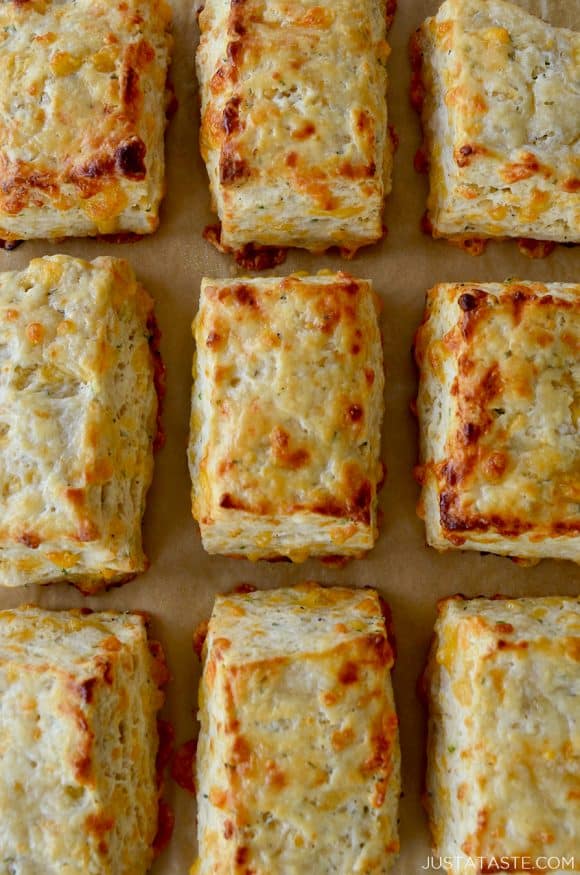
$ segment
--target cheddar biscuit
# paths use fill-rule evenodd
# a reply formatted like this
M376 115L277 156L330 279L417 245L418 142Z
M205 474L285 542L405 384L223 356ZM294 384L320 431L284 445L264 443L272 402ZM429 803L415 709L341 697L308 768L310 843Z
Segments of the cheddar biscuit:
M103 0L9 0L0 4L0 211L0 237L8 241L32 238L54 238L128 232L144 234L154 231L158 223L158 211L164 188L164 133L166 122L166 80L169 61L171 11L165 0L131 0L119 4Z
M203 279L199 311L194 324L196 347L189 456L192 481L193 516L199 522L206 551L258 559L286 556L298 562L312 555L358 556L372 547L377 535L377 489L383 473L379 456L384 384L381 342L372 283L338 274L326 276L228 280Z
M416 355L421 374L417 407L420 422L422 494L419 513L425 517L428 542L439 549L454 547L497 553L532 560L550 557L580 561L580 451L578 441L578 417L580 409L580 377L578 355L580 336L580 289L579 285L508 282L501 284L442 284L428 292L426 315L416 337Z
M0 585L12 586L66 579L88 592L124 580L147 567L141 541L141 522L153 469L153 442L156 436L158 403L155 386L155 366L151 346L154 327L153 302L137 282L132 269L124 260L103 257L88 262L62 255L34 259L25 270L0 274Z
M221 221L221 246L236 252L252 245L295 246L318 252L335 245L351 251L381 238L383 202L391 187L392 146L387 127L386 0L364 0L355 6L348 0L287 2L256 0L208 0L199 16L201 39L196 58L201 91L201 151L208 170L213 206Z
M441 601L425 678L429 709L427 800L434 854L452 860L446 871L451 875L490 872L499 860L517 857L520 865L512 861L511 870L523 871L538 860L540 868L551 861L577 858L571 869L577 870L580 841L580 760L577 746L580 732L579 660L580 652L580 599L572 598L471 599L456 597Z
M430 174L428 216L434 236L461 239L495 237L516 237L561 242L580 242L580 231L578 119L580 115L580 33L553 27L505 0L445 0L435 17L427 19L417 32L413 45L417 77L415 99L421 110Z
M310 583L285 589L217 597L204 646L200 702L201 728L197 751L199 859L195 875L228 875L233 872L251 871L257 875L285 875L289 873L315 873L319 875L382 875L389 870L399 849L397 821L400 760L397 723L390 676L393 658L377 593L369 589L325 588Z
M97 613L78 611L51 612L32 607L0 611L0 870L3 874L92 875L144 875L151 863L158 818L158 788L156 770L158 740L156 714L164 699L159 687L165 669L149 649L144 618L135 614Z

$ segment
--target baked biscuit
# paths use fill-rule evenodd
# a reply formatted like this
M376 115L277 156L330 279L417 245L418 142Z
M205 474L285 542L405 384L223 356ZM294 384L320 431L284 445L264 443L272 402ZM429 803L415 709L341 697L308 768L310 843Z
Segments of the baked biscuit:
M166 669L150 651L144 617L134 614L94 613L79 611L52 612L30 607L0 612L0 871L5 875L106 875L144 875L153 858L152 846L157 830L159 792L156 771L157 737L156 714L164 699L159 687Z
M153 469L153 452L158 404L155 388L155 366L151 346L154 329L153 302L137 282L129 263L115 258L96 258L92 263L62 255L34 259L25 270L0 274L0 585L12 586L66 579L88 592L124 580L147 567L141 541L141 522Z
M121 232L150 233L158 226L158 208L164 191L164 133L166 122L166 80L169 61L171 11L165 0L125 0L121 4L103 0L7 0L0 5L0 237L6 240L109 234Z
M225 875L250 871L258 875L292 875L304 872L319 875L381 875L388 871L399 848L397 823L400 760L397 723L390 676L393 658L377 593L370 589L323 588L311 583L285 589L217 597L204 647L204 666L200 692L200 735L197 749L199 858L195 875Z
M580 411L580 375L578 355L580 340L580 285L508 282L501 284L441 284L428 293L425 319L416 337L416 357L421 372L418 401L421 438L421 465L418 476L423 485L419 514L425 517L428 543L440 549L455 547L497 553L530 560L552 557L580 561L580 448L578 440L578 418Z
M377 241L382 235L383 201L391 186L392 145L387 130L386 0L363 0L354 7L349 0L297 0L290 4L283 0L244 0L207 0L199 19L201 38L196 60L202 101L201 151L208 170L213 206L221 222L221 247L239 252L252 244L301 247L318 252L335 245L353 252L360 246Z
M511 237L563 242L580 242L580 147L578 139L578 119L580 115L580 33L553 27L505 0L445 0L435 17L427 19L419 29L413 44L416 75L414 98L421 111L430 173L428 216L434 236L461 239L495 237Z
M449 858L449 875L471 875L498 870L499 861L510 859L510 871L541 870L551 861L576 859L576 864L562 865L562 871L577 869L580 844L580 760L578 747L580 735L580 599L572 598L475 599L466 601L457 597L441 601L425 678L429 707L427 791L426 797L435 855Z
M357 556L372 547L377 535L377 488L383 473L379 457L384 383L381 342L372 283L340 273L326 276L202 281L199 313L194 323L196 346L189 459L193 486L193 515L200 525L205 550L261 560L285 556L299 562L311 555Z

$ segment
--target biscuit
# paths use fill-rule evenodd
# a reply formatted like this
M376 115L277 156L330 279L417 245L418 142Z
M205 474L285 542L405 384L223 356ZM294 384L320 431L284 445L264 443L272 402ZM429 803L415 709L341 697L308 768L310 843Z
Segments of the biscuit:
M580 33L550 26L517 6L502 0L446 0L435 16L426 20L417 32L413 45L416 69L415 102L421 110L427 157L430 165L430 188L427 214L434 236L459 239L509 237L561 242L580 242L580 156L577 121L580 115Z
M580 602L579 598L464 599L457 597L441 601L425 678L429 709L427 792L426 797L435 855L449 858L448 874L463 875L493 871L498 861L512 858L509 871L524 871L536 865L547 866L547 860L576 858L577 871L580 842L580 761L578 754L580 707L578 662L580 655Z
M156 437L158 404L155 385L155 363L151 347L154 329L153 302L137 282L131 266L123 260L105 257L88 262L62 255L33 259L25 270L0 274L0 585L13 586L67 579L88 592L129 578L147 567L141 539L141 522L153 469L153 443Z
M152 846L157 830L159 792L156 771L157 734L156 715L164 698L158 687L163 673L148 645L146 623L141 615L74 611L52 612L33 607L0 611L0 871L5 875L143 875L153 860Z
M207 0L199 18L201 37L196 59L201 92L201 151L208 170L213 206L221 221L221 247L236 252L254 244L279 247L298 246L317 252L336 245L351 252L382 237L383 201L391 186L392 146L387 127L386 0L362 0L354 9L349 0L300 0L291 4L278 0L266 4L260 0Z
M0 4L0 122L3 128L0 143L0 238L8 240L131 233L148 234L157 228L159 206L164 190L164 133L166 122L166 81L171 45L171 11L165 0L126 0L122 4L103 0L9 0Z
M377 535L377 490L383 471L379 456L384 384L381 341L377 320L376 301L370 282L339 274L327 276L229 280L203 279L199 311L194 324L196 347L189 456L192 481L193 515L200 525L206 551L263 560L284 556L298 562L311 555L358 556L372 547Z
M390 676L393 658L377 593L369 589L323 588L311 583L285 589L217 597L204 646L204 666L200 692L201 731L197 750L199 859L195 875L228 875L233 872L251 871L258 875L314 873L318 875L381 875L389 870L399 849L397 821L400 760L397 723Z
M454 547L502 554L534 561L546 557L580 560L580 455L577 436L580 387L578 352L580 337L580 286L571 284L514 282L487 284L441 284L428 293L426 315L416 337L416 355L421 374L417 406L421 433L421 465L418 475L423 487L419 513L425 518L428 543L440 549Z

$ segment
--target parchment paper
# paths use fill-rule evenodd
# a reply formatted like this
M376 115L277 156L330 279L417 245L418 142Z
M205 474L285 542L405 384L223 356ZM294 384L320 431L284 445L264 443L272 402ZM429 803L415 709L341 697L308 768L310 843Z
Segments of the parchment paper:
M424 545L423 525L414 513L418 490L411 473L417 454L416 426L408 408L417 388L410 350L414 332L421 318L426 288L440 281L500 281L509 276L542 281L579 281L580 250L559 248L546 260L532 261L520 254L515 243L490 244L485 254L477 259L441 241L435 242L421 234L418 223L425 207L427 182L413 171L412 158L419 141L418 123L408 98L410 72L407 56L408 38L424 17L437 11L436 0L401 0L391 33L389 116L401 139L395 160L393 192L386 207L387 239L345 264L337 255L319 257L293 252L276 273L342 268L373 280L383 302L382 324L387 374L383 453L389 475L380 500L384 516L379 543L367 558L334 570L312 560L302 565L250 563L205 555L190 512L189 479L186 464L192 346L190 324L196 310L201 276L233 276L237 271L232 259L215 251L200 235L205 225L212 221L206 176L198 151L198 106L193 61L198 32L192 1L175 0L175 40L173 78L180 106L167 135L167 191L160 229L154 236L132 244L116 245L90 240L27 243L11 253L0 252L0 269L22 268L34 256L62 252L90 259L104 253L131 259L141 280L154 297L162 334L162 353L167 366L167 392L164 415L167 443L158 455L145 523L145 544L151 563L149 571L124 587L87 599L67 585L0 591L0 608L33 601L48 607L88 606L94 609L142 609L153 614L153 633L164 645L172 674L164 716L174 723L179 744L198 732L194 718L199 670L190 642L196 624L209 615L215 594L244 581L266 588L287 585L306 579L345 585L372 585L382 592L393 608L399 655L394 680L401 730L404 793L400 811L401 854L395 875L416 875L427 862L430 841L420 801L424 756L424 718L415 690L431 634L437 599L451 593L525 595L580 593L580 567L548 560L532 568L520 568L506 559L456 551L441 555ZM186 875L195 855L195 806L192 797L170 782L165 792L177 815L173 840L153 868L154 875ZM521 0L521 4L557 25L580 26L580 0Z

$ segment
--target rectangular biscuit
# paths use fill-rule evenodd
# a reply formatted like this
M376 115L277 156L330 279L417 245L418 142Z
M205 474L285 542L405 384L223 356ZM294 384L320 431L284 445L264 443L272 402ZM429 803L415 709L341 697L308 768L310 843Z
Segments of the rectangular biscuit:
M383 202L391 187L392 144L387 130L386 0L363 0L354 6L347 0L298 0L290 5L283 0L208 0L199 16L201 38L196 60L202 101L201 151L208 170L213 206L221 222L221 246L233 251L252 245L297 246L318 252L335 245L351 251L381 238Z
M436 16L426 20L416 34L413 54L420 78L414 95L422 116L430 174L428 217L435 236L455 238L513 237L562 242L580 242L580 147L578 139L578 119L580 115L580 33L551 26L505 0L445 0Z
M398 851L397 809L400 790L398 728L390 676L393 659L378 594L370 589L323 588L311 583L286 589L217 596L204 647L204 665L200 691L201 730L197 749L199 858L195 875L303 875L310 872L319 875L382 875L388 871Z
M156 716L164 698L159 688L165 669L149 646L145 621L140 615L75 611L47 611L33 607L0 611L0 871L5 875L144 875L151 863L158 819L158 787L156 769L158 739Z
M285 556L299 562L311 555L357 556L372 547L377 535L377 490L384 472L379 458L384 379L376 300L370 282L339 273L326 276L231 280L203 279L198 314L194 323L196 346L189 455L192 484L193 515L200 525L204 547L210 552L258 559Z
M580 840L580 669L580 598L463 599L456 597L441 601L425 679L429 708L427 791L426 797L435 855L449 859L448 875L478 875L503 868L512 871L555 869L559 859L562 871L578 871Z
M91 262L61 255L35 259L22 271L0 273L0 585L13 586L67 579L88 592L129 578L148 566L142 547L141 522L153 470L153 444L156 435L158 405L155 382L153 302L138 283L128 262L103 256Z
M580 376L578 354L580 339L580 285L510 281L490 284L441 284L428 292L426 315L416 337L416 355L420 373L418 408L421 438L421 514L425 518L428 542L439 549L454 547L492 552L532 560L548 557L580 560L580 445L578 439L578 415L580 408Z
M171 43L171 11L165 0L125 0L121 4L104 0L9 0L0 4L0 120L3 132L0 141L0 238L11 240L95 235L128 232L144 234L154 231L158 223L158 211L164 188L164 133L166 122L166 82Z

